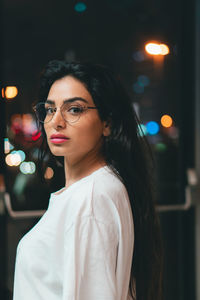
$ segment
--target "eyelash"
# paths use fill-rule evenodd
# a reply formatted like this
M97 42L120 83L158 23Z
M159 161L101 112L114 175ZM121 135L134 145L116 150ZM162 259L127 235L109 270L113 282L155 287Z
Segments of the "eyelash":
M75 106L71 106L73 107L70 107L68 111L70 111L72 109L78 109L78 113L82 113L84 111L83 107Z
M79 110L78 113L82 113L84 111L84 107L78 106L74 106L76 105L69 107L67 110L69 113L71 109L78 109ZM46 107L45 109L47 114L50 113L50 114L54 112L54 108L52 107ZM49 113L49 110L53 110L51 111Z

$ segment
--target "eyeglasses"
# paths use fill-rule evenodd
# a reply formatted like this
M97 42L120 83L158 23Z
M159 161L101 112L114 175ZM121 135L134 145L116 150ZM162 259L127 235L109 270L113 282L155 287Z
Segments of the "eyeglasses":
M79 104L65 103L60 107L60 111L63 118L66 122L70 123L74 123L78 121L82 114L88 110L89 109L97 109L97 107L83 106ZM52 107L51 104L45 103L39 103L33 108L40 123L47 123L51 121L56 113L57 109L56 107Z
M65 103L60 107L60 111L63 118L66 122L70 123L74 123L78 121L83 113L87 111L89 109L97 109L97 107L91 106L84 106L76 103L76 104L69 103ZM52 107L51 104L44 102L40 102L33 108L36 114L38 120L42 123L46 123L50 122L53 118L57 110L57 108L56 107Z

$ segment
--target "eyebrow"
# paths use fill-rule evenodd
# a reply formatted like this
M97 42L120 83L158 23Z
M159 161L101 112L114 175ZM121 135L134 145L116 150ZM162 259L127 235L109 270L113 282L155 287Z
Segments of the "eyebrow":
M63 104L67 103L71 103L77 101L77 100L81 101L85 103L87 103L89 102L85 99L81 97L72 97L74 98L70 98L63 101ZM55 104L55 101L48 99L47 98L46 103L51 104Z

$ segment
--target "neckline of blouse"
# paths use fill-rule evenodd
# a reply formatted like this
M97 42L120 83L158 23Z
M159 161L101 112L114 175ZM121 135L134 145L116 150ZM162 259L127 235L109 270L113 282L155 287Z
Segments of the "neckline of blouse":
M76 181L68 187L64 187L60 189L55 192L50 194L51 198L53 195L53 197L57 197L61 195L66 191L67 191L72 187L78 183L87 179L90 177L92 177L98 173L103 170L109 170L109 167L107 165L103 165L105 166L101 167L98 169L94 171L88 175Z

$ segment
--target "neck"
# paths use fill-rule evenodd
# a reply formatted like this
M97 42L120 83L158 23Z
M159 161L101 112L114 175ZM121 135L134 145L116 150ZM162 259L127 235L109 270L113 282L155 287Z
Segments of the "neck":
M80 161L73 162L69 161L65 156L64 161L65 177L66 181L65 186L68 187L72 184L80 179L89 175L100 168L106 165L106 163L103 157L98 157L98 158L94 156L86 157L85 158L80 160Z

